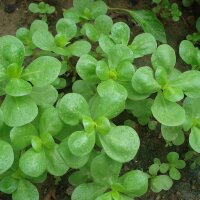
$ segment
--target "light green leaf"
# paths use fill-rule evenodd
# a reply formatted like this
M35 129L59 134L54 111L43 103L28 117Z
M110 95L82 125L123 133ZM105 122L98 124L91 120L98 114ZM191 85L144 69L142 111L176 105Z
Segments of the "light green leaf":
M60 154L58 149L58 145L54 145L54 148L52 149L45 149L46 160L47 170L49 173L55 176L62 176L67 172L69 168L64 161Z
M89 158L89 154L79 157L81 156L76 156L70 152L72 151L69 150L68 143L68 139L69 138L65 139L60 143L59 148L59 152L66 163L69 167L74 169L78 169L84 166L87 162Z
M185 119L185 112L183 108L178 104L174 102L171 102L167 100L165 100L162 94L163 93L158 93L153 104L151 108L153 115L161 124L168 126L177 126L182 125Z
M131 128L127 126L115 126L117 127L112 127L109 133L107 134L99 137L104 150L108 156L115 160L119 162L127 162L133 159L137 153L138 150L140 145L140 141L138 136L134 129Z
M177 102L183 99L184 98L184 94L181 88L171 87L170 86L165 88L164 87L163 94L164 98L172 102Z
M38 134L38 132L36 128L31 124L27 124L27 125L12 128L10 132L10 137L12 144L14 148L19 149L21 150L25 148L31 144L31 140L33 136L37 136Z
M90 153L94 147L95 143L95 133L89 133L82 131L77 131L73 133L69 136L68 143L69 149L73 155L74 154L76 156L84 156Z
M158 175L160 176L156 176L152 178L151 177L150 187L151 185L151 190L154 192L158 193L162 190L168 190L172 187L173 183L173 182L169 176L165 175Z
M7 194L12 194L17 188L17 180L13 178L10 176L6 176L2 178L1 177L0 186L0 191Z
M107 35L110 33L113 23L112 18L109 16L105 15L101 15L99 16L95 19L94 24L95 28L97 29L99 33Z
M72 45L68 46L68 51L69 51L71 55L75 56L80 57L85 54L89 53L91 49L91 44L88 42L84 40L81 40L74 42Z
M15 200L20 200L24 199L29 200L39 200L39 193L37 189L32 183L28 181L23 179L24 180L19 180L17 189L12 195L12 199Z
M108 55L110 54L110 52L114 45L113 41L109 38L110 37L104 34L101 34L99 40L99 45L100 47L103 51L105 53Z
M1 106L4 118L4 122L9 126L13 127L18 126L22 126L29 123L35 119L38 113L38 109L35 103L29 96L17 97L6 96Z
M34 151L32 148L28 150L23 154L21 156L19 162L19 166L22 171L22 172L31 177L37 177L42 175L46 170L47 165L46 164L46 160L45 155L43 150L39 152Z
M90 9L92 18L94 19L99 16L101 15L105 15L107 12L108 8L105 2L101 0L97 1L96 1L92 3L91 2L91 6Z
M107 188L104 186L94 183L89 183L87 184L82 184L80 185L73 191L71 199L74 200L95 200L95 198L96 198L105 192Z
M130 29L128 25L126 23L122 22L118 22L116 23L112 26L111 33L111 37L114 41L116 44L120 44L127 45L129 41L130 35Z
M120 173L120 172L122 165L121 163L115 161L108 157L105 153L101 153L100 155L96 157L92 160L90 168L91 174L95 182L99 183L100 184L106 185L108 186L114 182L116 182Z
M97 62L96 67L96 74L100 80L104 81L108 80L111 76L110 70L107 64L104 60L101 60Z
M28 65L24 71L23 77L27 80L31 82L34 86L39 87L43 87L48 85L55 81L58 76L60 72L61 66L61 64L59 60L53 57L47 56L43 56L36 59Z
M183 133L182 128L181 126L177 126L173 127L169 126L161 125L161 131L163 138L167 141L174 141L178 136L178 135Z
M30 94L32 92L32 88L31 84L26 81L22 80L24 79L19 79L16 78L12 79L11 79L6 86L5 90L6 94L10 95L11 96L24 96Z
M95 200L112 200L113 198L112 197L112 193L110 192L106 192L108 193L105 193L102 195L96 198Z
M58 96L58 92L55 87L51 86L53 85L47 85L49 86L39 87L33 87L31 95L31 97L35 102L38 106L46 107L54 105L54 104L57 100Z
M40 11L39 6L38 8L38 4L34 3L30 3L28 9L33 13L39 13Z
M191 130L191 132L189 136L189 143L192 148L193 149L197 152L200 153L200 129L197 127L193 127Z
M144 33L137 35L134 39L129 47L133 52L134 58L144 57L142 56L146 55L151 54L155 51L157 47L157 43L155 39L152 34L148 33Z
M14 153L11 145L8 143L2 140L0 140L0 174L2 174L9 169L12 165L14 161Z
M96 72L97 60L93 57L87 54L82 56L81 56L76 65L76 69L78 74L83 80L87 80L97 82L99 80L96 74Z
M152 34L156 39L157 40L163 43L166 43L166 36L163 24L161 23L152 11L148 10L136 10L132 11L128 10L128 12L133 18L141 27L144 31L145 32Z
M69 93L65 95L64 95L58 104L58 112L61 119L67 124L71 125L75 125L79 123L83 118L85 116L90 116L89 107L86 101L81 95L74 93Z
M164 45L161 45L156 49L152 55L151 60L152 64L155 70L156 69L159 67L161 67L163 68L169 73L174 67L176 63L176 57L174 49L170 46L166 44L162 44Z
M172 167L169 172L170 177L174 180L180 180L181 179L181 175L179 171L174 167Z
M99 35L98 31L94 26L94 25L89 23L85 23L82 28L81 30L81 34L82 33L87 36L90 40L94 42L98 41L99 37Z
M46 30L39 30L35 32L32 37L32 42L33 40L34 45L43 50L50 51L52 51L56 46L54 40L54 38L52 34Z
M80 20L80 18L78 17L80 17L78 12L75 8L71 7L73 8L70 8L66 10L64 10L63 14L64 18L68 19L72 21L74 21L74 23L78 23Z
M122 192L128 195L133 197L137 197L141 196L147 192L148 188L148 175L145 173L139 170L135 170L128 172L124 174L124 175L119 178L119 182L121 183L124 188L124 192L123 190Z
M0 63L3 67L7 67L10 64L15 63L19 66L21 66L24 60L25 53L25 49L23 44L20 40L15 37L10 35L8 35L0 37Z
M33 34L37 31L39 30L43 30L48 31L48 25L45 21L41 20L34 20L31 25L30 27L30 31L32 35Z
M177 161L178 159L179 161L179 154L175 152L170 152L169 154L168 152L167 159L170 163L173 163Z

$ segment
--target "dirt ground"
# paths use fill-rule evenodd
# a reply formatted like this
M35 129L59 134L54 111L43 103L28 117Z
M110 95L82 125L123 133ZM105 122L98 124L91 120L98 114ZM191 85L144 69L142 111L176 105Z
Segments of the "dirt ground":
M187 166L182 172L182 180L174 182L173 188L171 190L157 194L150 192L141 198L137 199L144 200L200 200L200 167L193 171ZM186 147L178 148L174 147L175 149L166 148L164 142L160 137L159 131L156 133L152 133L142 128L140 133L141 140L142 142L140 150L136 159L131 163L125 167L129 169L142 169L145 171L152 162L153 158L158 157L164 159L170 150L176 150L183 156L187 149ZM192 33L194 29L195 18L200 14L200 6L198 7L194 7L190 9L183 9L183 15L179 22L163 21L167 35L168 42L178 53L178 46L181 40L183 40L187 34ZM18 2L16 11L10 14L4 12L3 9L2 2L0 5L0 36L11 34L11 35L15 35L16 30L20 27L24 26L28 27L29 25L36 16L28 12L28 6L31 1L22 0ZM44 184L39 186L41 194L41 200L69 200L72 189L67 182L67 177L63 177L59 184L55 186L53 177L50 177ZM150 9L152 6L150 0L139 0L135 7L131 1L132 0L108 0L109 5L112 7L120 7L132 9ZM51 25L55 24L56 20L61 14L62 9L69 7L73 2L69 0L51 0L56 6L58 11L54 16L50 18L50 23ZM131 27L133 35L138 34L141 30L139 27L134 25L128 17L117 13L110 13L114 20L126 20ZM183 63L177 55L177 67L182 70L189 69ZM138 59L137 63L139 67L148 63L148 59L146 60ZM10 200L10 197L0 194L0 200Z

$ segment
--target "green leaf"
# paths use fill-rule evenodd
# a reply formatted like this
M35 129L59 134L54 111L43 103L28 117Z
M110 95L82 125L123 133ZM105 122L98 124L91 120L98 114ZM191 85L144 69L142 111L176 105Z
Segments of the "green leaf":
M39 121L39 127L40 133L46 133L44 132L51 134L53 136L57 134L62 130L63 126L63 124L60 118L59 117L57 109L53 107L49 107L51 108L47 108L42 114Z
M156 69L159 67L161 67L163 68L169 73L174 67L176 63L176 57L175 52L173 48L166 44L161 44L152 55L151 60L152 64L155 70Z
M115 117L125 109L125 101L127 97L127 92L125 88L123 86L112 80L108 80L103 82L98 85L97 90L99 94L99 96L94 96L90 103L90 109L94 119L95 119L102 116L106 117L109 119L113 118ZM111 98L114 97L116 98Z
M157 40L163 43L166 43L166 36L165 32L164 27L162 24L155 15L152 11L148 10L135 10L133 11L127 10L128 12L133 18L141 27L144 31L145 32L152 34L156 39Z
M68 49L71 55L75 56L80 57L85 54L89 53L91 49L91 44L88 42L84 40L81 40L74 42L72 45L68 46Z
M129 48L133 51L134 57L135 58L143 57L145 55L151 54L155 51L157 47L157 43L155 39L152 34L148 33L144 33L137 35L129 46Z
M77 171L76 171L71 174L68 179L69 183L73 186L78 186L82 184L87 182L88 178L87 173L87 171L81 170Z
M32 37L32 42L33 40L34 45L43 50L50 51L52 51L56 46L54 40L54 38L52 34L46 30L39 30L35 32Z
M127 45L129 41L130 35L130 29L128 25L126 23L122 22L119 22L115 23L112 27L111 32L111 36L110 36L116 44L120 44Z
M48 31L48 24L42 20L34 20L31 25L30 27L30 31L32 35L33 34L37 31L39 30L43 30Z
M76 156L70 152L72 151L69 150L68 143L68 139L69 138L65 139L60 143L59 148L59 152L66 163L69 167L74 169L78 169L84 166L87 162L89 158L89 155L82 156L80 157L81 156Z
M174 180L180 180L181 179L181 175L179 171L174 167L172 167L169 172L170 177Z
M142 94L151 94L159 90L160 90L160 86L154 78L153 74L153 70L149 67L147 66L145 67L140 67L134 74L132 78L132 85L135 91Z
M89 23L85 23L82 28L81 30L81 34L82 33L87 36L90 40L94 42L98 41L99 37L99 35L98 31L94 26L94 25Z
M10 80L6 86L5 90L6 94L10 95L11 96L24 96L30 94L32 92L32 88L31 84L26 81L25 81L22 79L21 79L14 78Z
M22 126L29 123L35 119L38 113L38 109L35 103L29 96L17 97L6 96L1 106L4 118L4 122L9 126L13 127L18 126Z
M105 117L100 117L95 120L96 126L96 131L101 134L107 134L109 131L111 127L110 121Z
M92 131L92 133L88 133L84 131L77 131L73 133L69 136L68 143L69 149L73 155L74 154L76 156L84 156L90 153L94 147L95 143L95 135Z
M47 165L46 164L46 160L45 155L43 150L39 152L35 152L32 148L28 150L23 154L21 156L19 162L19 166L22 171L22 172L31 177L37 177L42 175L46 170Z
M89 183L87 184L82 184L80 185L73 191L71 199L74 200L93 200L95 199L106 191L107 188L104 186L100 185L96 183Z
M58 145L54 145L54 148L52 149L45 149L46 161L47 171L51 174L55 176L62 176L67 172L69 168L64 161L60 154L58 149Z
M14 161L14 153L11 145L8 143L2 140L0 140L0 174L2 174L9 169L12 165Z
M172 102L177 102L183 99L184 98L184 94L181 88L169 87L171 86L164 88L163 93L164 98Z
M28 9L33 13L39 13L40 11L39 7L38 9L38 4L34 3L30 3Z
M191 130L191 132L189 136L189 143L193 150L194 150L199 153L200 153L200 129L197 127L193 127Z
M156 163L152 164L149 168L149 173L153 176L157 175L158 172L160 168L160 165Z
M105 15L107 12L108 8L104 1L100 0L98 1L96 1L92 3L91 4L90 10L92 18L94 19L101 15Z
M172 187L173 183L173 182L169 176L165 175L158 175L160 176L156 176L152 178L151 177L150 187L151 185L151 190L154 192L158 193L162 190L168 190Z
M76 70L78 74L83 80L87 80L91 81L96 82L99 80L96 74L96 72L97 60L93 57L87 54L82 56L81 56L76 65Z
M181 126L177 126L173 127L169 126L161 125L161 131L163 138L167 141L174 141L178 136L178 135L183 133L182 128Z
M15 63L19 66L21 66L24 60L25 53L25 49L23 44L20 40L15 37L10 35L5 35L7 36L2 36L0 39L0 63L3 67L7 67L10 64Z
M133 197L137 197L141 196L147 192L148 188L148 175L145 173L139 170L135 170L128 172L124 174L124 175L119 178L119 182L121 183L124 188L124 192L123 190L122 192L128 195Z
M114 45L113 41L110 39L110 37L104 34L101 34L99 40L99 45L103 51L104 52L108 55L110 54L110 52Z
M10 176L5 176L5 177L1 179L0 184L0 191L7 194L12 194L17 188L17 183L16 179L15 179Z
M19 180L17 189L12 195L12 199L15 200L20 200L24 199L29 200L38 200L39 198L39 193L37 189L32 183L28 181L23 179L24 180Z
M83 118L85 116L90 116L89 107L86 101L81 95L74 93L69 93L65 95L64 95L58 104L58 112L61 119L67 124L71 125L75 125L79 123Z
M96 67L96 74L100 80L105 81L109 79L111 75L110 72L110 70L107 64L104 60L101 60L97 62Z
M180 56L184 62L190 65L198 65L197 56L197 50L191 42L187 40L183 40L180 44L179 48L179 52Z
M112 200L113 198L112 197L112 193L110 192L106 192L108 193L105 193L94 200Z
M12 128L10 132L10 137L12 144L14 148L19 149L21 150L25 148L31 144L31 140L33 136L37 136L38 134L38 132L36 128L31 124L27 124L27 125Z
M134 129L131 128L127 126L115 126L117 127L112 127L109 133L105 135L100 135L99 137L104 150L108 156L115 160L119 162L127 162L133 159L137 153L138 150L140 145L140 141L138 136Z
M199 16L196 22L196 28L199 33L200 31L200 18Z
M72 21L74 21L74 23L78 23L80 21L80 17L78 11L74 8L73 7L66 10L64 10L63 14L64 18L68 19Z
M55 81L58 76L60 72L61 66L61 64L59 60L53 57L47 56L43 56L36 59L28 65L24 71L23 77L27 80L29 81L35 86L41 87L46 86L50 84Z
M153 115L157 121L158 120L161 124L168 126L177 126L182 125L185 119L185 112L183 108L178 104L174 102L171 102L167 100L165 100L162 94L163 93L158 93L153 104L151 108Z
M100 155L96 157L92 160L90 168L91 174L95 182L99 183L100 184L106 185L108 186L114 182L116 182L120 173L120 172L122 165L122 164L111 159L104 153L101 153Z
M33 87L31 95L31 97L38 106L46 107L51 106L55 105L54 104L57 100L58 96L58 92L55 87L54 87L51 85L46 85L48 86L40 87Z
M110 33L113 23L112 18L109 16L105 15L101 15L99 16L95 19L94 24L95 28L97 29L99 33L107 35Z
M168 152L167 159L170 163L174 163L175 161L179 160L179 154L175 152L170 152L169 154Z
M160 166L160 172L164 174L169 170L169 164L165 163L162 163Z
M65 35L67 37L68 41L72 38L75 37L75 36L77 32L77 27L75 23L71 20L69 19L61 18L61 20L60 18L56 24L56 29L57 33L61 33Z
M172 81L171 85L174 87L180 87L184 92L186 96L193 98L199 98L200 96L200 72L195 70L189 70L191 71L187 71L179 75L176 80Z

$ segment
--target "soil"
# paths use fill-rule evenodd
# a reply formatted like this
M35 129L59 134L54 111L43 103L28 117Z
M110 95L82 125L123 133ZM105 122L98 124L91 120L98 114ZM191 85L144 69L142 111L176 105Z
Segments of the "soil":
M134 161L124 166L124 170L139 169L146 171L148 166L152 164L153 158L157 157L164 161L168 152L174 150L180 153L182 157L187 151L187 143L181 147L166 147L164 140L161 138L159 129L155 132L150 131L144 127L138 127L138 132L141 139L141 146L138 154ZM188 164L185 169L181 171L182 175L182 179L179 181L175 181L173 187L168 191L164 191L158 194L149 192L144 196L137 199L144 200L200 200L200 167L193 170L191 170ZM179 22L165 21L162 20L166 30L168 43L174 48L177 53L177 67L181 70L185 70L190 69L181 60L178 56L178 47L180 42L184 39L187 34L194 32L195 28L194 29L195 20L200 12L200 4L188 9L181 7L183 15ZM15 33L18 28L23 26L28 27L36 16L27 11L28 6L31 1L22 0L18 1L16 11L10 14L4 12L2 3L0 9L0 36L11 34L11 35L15 35ZM73 189L67 182L67 174L56 184L54 178L50 176L44 184L38 186L41 196L41 200L69 200ZM112 7L117 7L133 9L151 9L152 5L150 0L138 0L138 2L135 6L135 0L107 0L109 5ZM51 0L50 2L56 5L57 11L49 20L51 27L55 24L57 18L61 16L62 9L69 7L73 2L69 0ZM130 26L132 30L133 37L142 31L140 28L132 23L131 19L123 14L115 13L110 13L114 21L118 21L122 20L127 22ZM140 59L136 60L136 65L141 66L148 65L149 61L149 56L144 59ZM0 200L10 200L11 198L0 193ZM180 6L181 6L180 1L177 0Z

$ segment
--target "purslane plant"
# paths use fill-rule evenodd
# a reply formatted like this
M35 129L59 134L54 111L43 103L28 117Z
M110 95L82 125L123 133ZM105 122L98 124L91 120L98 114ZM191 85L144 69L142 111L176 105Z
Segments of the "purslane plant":
M111 18L106 15L108 8L104 1L80 0L74 0L74 7L65 11L64 16L56 24L56 32L53 36L45 22L38 20L34 21L29 29L25 28L19 29L16 34L17 38L13 36L0 36L0 92L1 96L0 121L0 191L12 195L13 200L39 200L39 194L34 184L44 182L49 174L58 177L63 175L69 171L69 183L74 186L72 200L101 200L106 199L113 200L130 200L146 193L149 187L155 192L170 189L174 180L180 179L180 170L186 165L176 152L170 152L167 156L167 163L161 163L157 158L147 173L136 169L125 172L121 170L123 165L135 158L140 146L140 139L138 133L127 123L116 123L116 118L125 110L132 114L136 117L135 123L146 125L153 131L160 122L162 135L168 144L181 145L185 139L184 131L192 130L189 134L189 144L196 152L200 151L199 135L198 102L200 95L200 72L195 69L199 66L199 51L188 41L183 41L180 46L180 55L186 63L196 68L185 72L181 72L175 68L176 60L175 51L168 44L162 44L157 47L156 39L160 41L165 41L165 35L152 13L144 10L140 11L125 11L132 15L136 22L140 24L146 33L139 34L130 41L131 31L128 25L123 22L113 22ZM151 55L151 63L147 66L137 67L134 60ZM66 88L66 78L69 74L72 80L70 87ZM158 32L152 31L151 24L147 24L150 19L157 28ZM192 54L187 55L185 50L188 44L192 49ZM75 169L71 173L69 169ZM169 176L164 174L169 172Z

